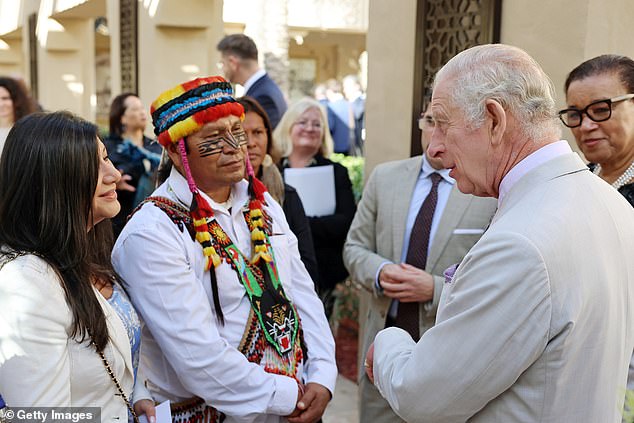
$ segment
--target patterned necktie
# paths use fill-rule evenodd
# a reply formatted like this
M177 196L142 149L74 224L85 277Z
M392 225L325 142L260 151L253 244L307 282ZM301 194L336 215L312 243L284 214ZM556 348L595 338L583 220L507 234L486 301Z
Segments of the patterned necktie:
M432 187L428 195L423 202L414 222L411 232L406 259L406 263L424 270L426 266L431 227L438 196L438 187L439 183L442 178L438 173L432 173L430 176L432 183ZM399 327L407 331L417 343L419 339L419 302L399 302L394 326Z

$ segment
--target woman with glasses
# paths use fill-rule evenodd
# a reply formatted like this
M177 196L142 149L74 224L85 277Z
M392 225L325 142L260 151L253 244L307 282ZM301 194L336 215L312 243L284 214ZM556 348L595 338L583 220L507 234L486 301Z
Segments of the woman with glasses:
M336 284L343 281L348 275L342 259L343 244L356 210L356 206L352 189L352 185L345 167L328 159L333 147L333 143L329 130L326 115L319 102L310 98L305 98L291 105L274 131L273 138L276 150L283 156L280 165L281 169L332 166L334 175L335 206L333 214L318 216L311 216L311 211L307 209L318 265L319 281L315 281L328 315L332 310L332 292Z
M565 82L567 108L559 112L559 116L565 126L570 127L579 147L589 162L593 172L617 189L634 207L634 61L626 56L614 55L601 55L582 63L570 72Z

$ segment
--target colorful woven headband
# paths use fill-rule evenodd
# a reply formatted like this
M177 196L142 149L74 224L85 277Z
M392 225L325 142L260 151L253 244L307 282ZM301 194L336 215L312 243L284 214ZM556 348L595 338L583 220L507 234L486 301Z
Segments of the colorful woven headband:
M164 92L152 103L150 111L153 120L154 130L160 144L166 147L197 131L206 123L214 121L227 116L232 115L242 118L244 114L244 109L232 96L232 88L229 82L218 75L204 78L199 78L184 83Z

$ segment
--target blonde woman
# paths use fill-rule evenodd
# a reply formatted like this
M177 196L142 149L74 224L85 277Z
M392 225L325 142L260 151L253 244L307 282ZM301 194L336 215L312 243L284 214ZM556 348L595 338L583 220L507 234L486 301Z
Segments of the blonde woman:
M320 166L332 166L334 171L335 197L336 204L334 213L330 215L309 217L318 265L319 279L316 284L320 295L325 304L327 315L331 310L331 294L336 284L344 280L348 275L343 263L342 254L343 246L349 228L356 211L356 207L351 182L345 167L328 159L332 151L333 142L330 134L326 114L318 101L309 98L305 98L291 105L274 131L273 138L275 146L282 156L280 167L283 171L287 168L302 168Z

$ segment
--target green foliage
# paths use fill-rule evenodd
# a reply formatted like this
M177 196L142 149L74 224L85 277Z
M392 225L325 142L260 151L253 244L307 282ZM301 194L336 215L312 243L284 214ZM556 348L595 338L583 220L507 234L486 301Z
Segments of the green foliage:
M623 423L634 423L634 391L628 389L625 394L625 400L623 416Z
M335 301L332 318L334 322L338 322L343 319L347 319L353 321L358 321L359 303L359 289L349 280L336 285L334 293Z
M364 166L365 161L363 157L355 156L348 156L339 153L335 153L330 156L331 160L339 163L348 169L348 173L352 184L353 192L355 197L355 201L358 202L361 197L363 190Z

